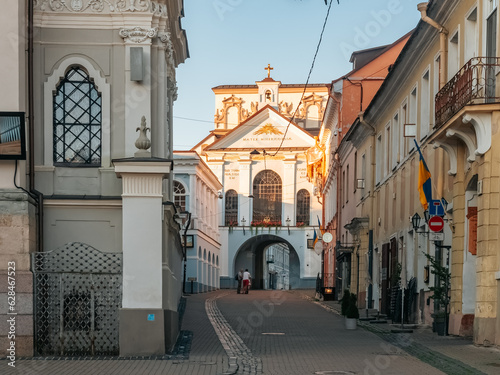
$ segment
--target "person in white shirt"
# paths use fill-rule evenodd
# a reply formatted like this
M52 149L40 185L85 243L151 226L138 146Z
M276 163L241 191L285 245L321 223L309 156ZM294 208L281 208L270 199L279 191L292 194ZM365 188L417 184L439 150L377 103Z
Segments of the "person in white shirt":
M248 294L249 287L251 279L251 276L247 269L245 269L245 271L243 274L243 290L245 294Z
M244 272L243 269L240 269L240 270L236 276L236 279L238 283L237 286L237 294L240 294L242 289L242 285L243 275Z

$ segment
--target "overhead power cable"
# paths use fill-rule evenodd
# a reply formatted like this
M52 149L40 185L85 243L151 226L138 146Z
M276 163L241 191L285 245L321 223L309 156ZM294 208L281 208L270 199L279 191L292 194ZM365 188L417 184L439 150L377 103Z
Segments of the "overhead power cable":
M285 132L282 138L280 145L275 153L270 156L275 156L280 150L286 138L286 135L291 124L294 119L297 112L304 97L315 63L322 41L324 33L329 16L333 0L330 0L325 18L320 35L319 39L313 59L304 88L301 98L285 130ZM337 1L339 5L339 0L337 0ZM325 0L326 4L327 0Z

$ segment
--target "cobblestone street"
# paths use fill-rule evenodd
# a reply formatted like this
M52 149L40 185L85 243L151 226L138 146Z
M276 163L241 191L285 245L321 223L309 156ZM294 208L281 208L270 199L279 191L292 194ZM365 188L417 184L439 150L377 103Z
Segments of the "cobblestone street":
M175 352L163 357L145 358L55 359L18 359L15 369L10 368L5 360L0 361L0 373L5 374L155 374L287 374L364 374L368 375L387 374L496 374L500 365L500 350L493 348L475 348L468 339L452 337L439 337L428 328L420 327L410 334L400 334L390 333L390 325L371 325L366 322L358 322L358 329L351 331L345 329L343 319L338 313L338 303L314 301L314 291L251 291L248 295L238 294L231 290L223 290L218 292L187 296L181 336Z

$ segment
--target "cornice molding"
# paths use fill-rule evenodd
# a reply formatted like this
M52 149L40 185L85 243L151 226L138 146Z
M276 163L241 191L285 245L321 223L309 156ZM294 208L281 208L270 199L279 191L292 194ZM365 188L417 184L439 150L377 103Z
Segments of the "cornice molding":
M139 12L148 13L167 16L167 9L166 5L158 1L146 0L34 0L34 11L61 13L130 13Z

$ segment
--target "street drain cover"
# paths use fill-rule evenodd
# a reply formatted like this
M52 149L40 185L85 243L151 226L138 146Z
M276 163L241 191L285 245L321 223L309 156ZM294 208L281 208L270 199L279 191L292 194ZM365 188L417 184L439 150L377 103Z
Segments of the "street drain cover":
M267 333L262 333L262 335L285 335L285 333L275 332L271 332Z
M356 374L355 372L347 371L338 371L329 370L325 371L318 371L313 374L322 375L351 375Z

